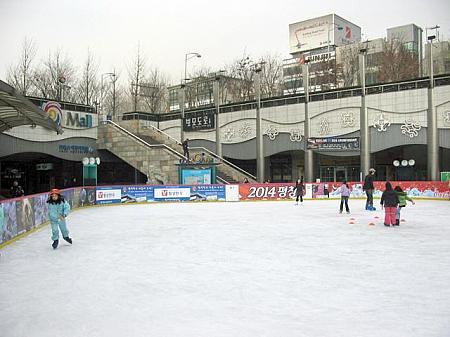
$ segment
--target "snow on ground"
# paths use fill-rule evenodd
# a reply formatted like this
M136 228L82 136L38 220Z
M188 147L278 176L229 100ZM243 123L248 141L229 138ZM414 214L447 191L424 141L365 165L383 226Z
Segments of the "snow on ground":
M56 251L52 251L49 226L4 248L0 253L0 333L2 337L44 336L91 337L103 336L202 337L270 337L353 337L417 337L450 336L450 202L420 201L403 209L404 222L397 228L385 228L382 223L384 213L363 211L363 200L350 200L351 215L337 213L338 201L334 200L304 201L301 207L291 202L191 203L142 204L113 207L98 207L78 210L69 215L68 222L74 242L73 247L63 242ZM350 218L357 219L350 225Z

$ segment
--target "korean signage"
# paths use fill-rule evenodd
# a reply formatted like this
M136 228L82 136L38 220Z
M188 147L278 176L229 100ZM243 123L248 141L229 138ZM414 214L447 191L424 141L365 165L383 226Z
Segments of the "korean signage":
M215 120L214 111L209 110L207 111L198 111L194 112L186 113L183 123L183 131L195 131L200 130L215 129Z
M118 203L122 202L121 201L121 188L113 188L105 187L107 188L97 187L96 192L96 196L97 204Z
M307 139L307 149L312 149L326 151L358 151L360 148L360 137L344 138L329 137L327 138L316 138L312 137Z
M94 151L95 150L91 147L82 145L66 144L62 144L58 146L58 151L63 153L67 153L86 154L93 153Z
M161 200L159 201L166 200L190 200L190 187L186 187L168 186L169 187L159 188L155 187L154 190L154 197L156 201Z

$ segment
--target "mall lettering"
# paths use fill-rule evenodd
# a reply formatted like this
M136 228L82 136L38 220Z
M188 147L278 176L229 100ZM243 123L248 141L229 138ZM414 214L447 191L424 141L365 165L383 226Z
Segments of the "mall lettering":
M80 113L75 113L67 112L66 125L67 126L83 128L89 128L93 127L92 115L85 115L84 117L80 117Z

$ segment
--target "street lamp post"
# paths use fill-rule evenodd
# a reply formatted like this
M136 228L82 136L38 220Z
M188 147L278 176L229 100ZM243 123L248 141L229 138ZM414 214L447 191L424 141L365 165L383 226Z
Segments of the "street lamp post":
M94 157L87 158L89 157L85 157L82 159L83 169L83 174L82 176L83 186L87 185L92 186L95 181L95 185L97 185L97 168L100 164L100 158L98 157L94 158Z
M368 121L368 113L366 108L366 104L365 75L365 59L367 51L367 48L362 48L359 55L360 67L361 94L360 122L360 136L361 140L360 149L360 154L361 178L367 175L370 167L370 139Z
M113 114L114 116L115 100L115 72L106 72L108 73L103 73L101 76L101 80L100 105L100 110L103 115L104 109L104 103L103 105L104 97L104 78L105 76L109 76L114 78L113 83L114 87L113 92Z
M439 145L438 138L437 117L436 110L434 104L434 80L433 57L433 40L436 39L436 35L427 36L429 46L430 54L429 53L430 61L430 81L428 91L428 99L427 122L427 175L429 180L435 181L439 179ZM426 29L435 29L437 34L438 26Z
M265 173L264 170L264 161L263 138L262 128L261 111L261 77L260 79L262 68L262 63L255 65L254 72L255 70L255 82L256 104L256 136L257 158L257 181L261 183L264 182Z
M201 57L200 53L193 52L185 54L184 71L184 77L182 81L181 80L181 85L180 87L181 93L179 93L179 97L181 102L181 123L180 138L180 142L184 142L184 132L183 128L184 128L185 106L185 94L187 78L187 64L188 60L195 57L199 58Z
M215 116L216 139L216 154L220 157L222 157L222 149L220 133L220 77L221 79L220 74L225 72L223 69L215 74L214 79L213 85L214 101L216 111Z
M303 75L303 84L305 95L305 109L304 132L304 149L305 155L304 160L305 170L304 168L305 174L305 181L309 182L313 182L313 151L307 147L308 141L310 137L310 131L309 104L309 60L305 60L302 71Z

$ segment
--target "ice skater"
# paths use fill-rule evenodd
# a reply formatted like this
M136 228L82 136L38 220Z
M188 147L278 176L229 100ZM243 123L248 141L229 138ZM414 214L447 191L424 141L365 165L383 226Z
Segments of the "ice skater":
M338 193L339 191L341 195L340 210L340 215L343 211L343 206L345 202L345 206L347 214L350 214L349 205L348 207L348 202L350 194L350 189L346 181L345 180L339 188Z
M295 184L296 192L296 205L298 205L299 197L300 199L301 205L303 201L304 186L303 177L302 175L301 178L296 181L296 186Z
M395 191L394 191L390 182L386 182L385 189L381 197L380 202L382 209L384 205L385 211L385 215L384 226L396 225L396 210L399 203L399 199Z
M51 225L52 233L52 237L51 237L53 241L52 246L54 250L58 247L59 239L59 231L60 229L64 240L71 244L72 244L72 240L69 236L69 232L67 228L65 219L68 215L70 211L70 206L61 194L59 189L52 189L50 192L50 196L47 202L48 204L49 216Z
M365 178L363 187L363 191L365 191L367 196L366 206L365 210L375 211L376 209L373 205L373 199L374 183L373 185L374 179L375 169L371 168L370 167L369 172L369 173Z
M396 221L395 225L399 227L400 221L400 217L401 209L407 205L407 201L410 201L414 206L415 202L409 197L408 197L407 193L403 191L401 187L398 184L394 189L395 192L399 200L399 204L396 211Z

